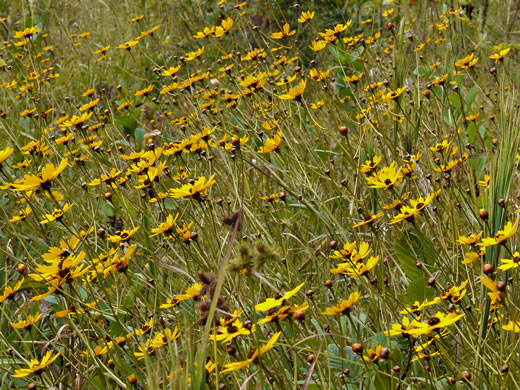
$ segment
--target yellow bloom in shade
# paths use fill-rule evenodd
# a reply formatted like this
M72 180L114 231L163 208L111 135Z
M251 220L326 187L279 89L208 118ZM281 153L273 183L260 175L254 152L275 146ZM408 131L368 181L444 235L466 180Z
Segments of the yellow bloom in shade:
M281 130L279 132L275 134L273 138L268 138L263 146L259 148L260 149L256 152L263 154L268 153L275 151L279 151L280 146L283 138L283 134Z
M41 362L36 359L31 359L28 365L28 368L20 369L16 369L13 377L18 378L22 378L27 376L31 374L38 374L46 367L53 363L57 358L60 354L59 352L51 358L51 352L47 352L42 358Z
M370 348L369 347L366 351L367 355L362 356L362 359L367 362L376 362L379 360L381 351L383 347L384 346L378 345L375 350Z
M344 80L349 83L353 84L357 84L364 75L365 74L361 73L357 75L347 76L345 76Z
M465 245L473 245L475 244L481 239L483 232L480 232L476 234L471 234L468 236L459 236L459 238L457 240L458 243Z
M503 61L504 57L508 54L511 49L512 48L505 48L507 49L500 50L500 52L499 53L495 53L488 57L491 59L495 60L495 63L498 63L499 61Z
M459 286L454 286L449 289L444 290L441 294L440 297L441 300L446 300L450 302L451 303L456 303L458 302L465 296L466 292L465 286L467 285L468 281L468 279Z
M214 36L218 38L228 34L231 29L233 25L233 19L229 17L228 18L223 20L221 23L221 25L216 27L215 29Z
M286 37L289 37L295 34L296 34L296 30L290 30L290 25L287 23L285 23L283 27L281 32L275 32L271 34L271 38L276 39L282 39Z
M54 210L52 214L44 214L44 220L40 221L40 224L46 224L53 221L61 219L66 211L68 211L72 206L73 205L67 203L60 209L54 209Z
M373 256L368 259L366 263L361 262L353 263L350 261L343 263L338 264L337 268L331 269L330 268L330 272L334 274L341 274L351 276L349 277L354 278L365 275L372 269L376 266L379 260L379 256Z
M364 220L352 226L354 228L356 228L365 225L372 224L374 221L384 215L383 214L382 212L377 214L369 216L366 216Z
M37 323L41 317L41 313L38 313L33 316L34 315L29 315L26 320L21 320L15 323L11 323L11 324L14 328L21 329L30 329L33 325Z
M498 268L503 271L510 270L508 269L516 268L520 266L520 254L518 251L514 251L516 252L511 256L514 258L510 259L503 259L501 260L502 264Z
M243 323L240 319L236 319L235 321L227 325L228 326L218 327L215 334L210 336L210 339L224 343L226 343L241 335L249 335L255 333L255 327L254 325L248 329L244 327Z
M22 285L24 281L24 279L22 279L16 283L16 285L12 286L14 287L8 286L4 289L3 293L0 297L0 303L2 303L9 299L12 299L15 293L19 290Z
M226 364L221 372L221 373L225 373L239 370L248 366L257 360L259 356L264 354L270 350L274 347L282 332L276 332L271 338L268 342L259 349L255 349L255 350L250 358L244 361L242 361Z
M430 301L426 298L421 304L419 301L415 301L412 305L400 311L400 314L409 314L414 313L420 311L424 308L435 304L441 300L438 298L433 299L435 300Z
M132 47L138 44L138 39L134 39L124 43L117 46L117 48L130 50L131 48Z
M201 31L197 32L193 37L197 39L200 39L208 37L210 35L214 34L215 30L214 26L210 26L212 27L206 27Z
M328 308L320 314L334 316L342 314L349 314L353 307L357 302L360 296L360 292L354 292L350 294L348 299L343 300L334 306Z
M520 322L516 321L517 322L511 321L509 321L509 323L505 325L502 326L502 330L503 329L507 331L518 333L520 332Z
M496 282L491 279L490 277L486 276L480 276L480 279L482 283L486 288L490 290L490 292L488 292L488 295L491 299L492 304L499 304L503 301L503 297L504 297L503 293L498 290Z
M400 323L396 323L392 325L392 329L384 332L386 336L397 336L395 335L409 336L408 330L409 331L415 328L415 326L408 316L406 316L402 318L402 322Z
M37 26L33 26L31 27L25 28L23 31L15 32L14 38L16 39L20 39L29 37L40 32L41 31Z
M298 22L301 23L305 23L313 19L315 12L313 11L304 11L300 16L298 19Z
M401 172L402 168L397 167L394 160L389 167L383 167L380 171L372 173L373 175L365 178L367 182L369 188L379 188L388 189L401 184L403 179L403 175Z
M176 199L185 197L189 197L194 196L199 198L203 198L207 193L207 189L215 184L216 180L214 179L215 175L212 175L207 182L205 176L202 176L193 183L189 183L184 185L180 188L170 189L168 193L169 197Z
M279 295L272 298L267 298L265 302L255 305L255 310L258 311L264 312L281 305L286 300L297 294L299 290L303 287L305 283L303 282L292 290L280 296Z
M382 159L382 158L383 157L375 155L372 160L366 160L364 164L362 164L360 168L360 172L365 173L370 173L374 171L377 166L378 166Z
M465 256L464 260L461 261L461 264L469 264L477 260L482 256L485 254L485 249L482 249L478 252L469 252L465 254Z
M108 237L108 240L114 243L125 241L129 240L137 231L140 227L141 226L138 226L133 229L129 231L128 230L124 230L112 236Z
M67 167L68 161L66 158L61 161L60 165L56 167L51 163L46 164L38 175L25 175L21 182L13 184L13 189L16 191L28 191L35 190L40 188L46 190L47 190L51 187L52 181L56 179L63 171Z
M160 305L160 308L164 309L173 307L177 306L181 302L187 300L194 299L198 299L200 295L200 292L203 286L203 285L199 283L195 283L195 284L187 288L184 294L174 295L174 299L167 299L166 303Z
M146 96L151 93L154 88L154 85L150 84L148 87L143 89L136 92L135 92L134 96Z
M28 215L32 213L32 208L29 206L25 207L27 208L21 210L11 218L10 217L9 222L16 222L24 220L28 217Z
M0 151L0 169L2 168L2 164L14 151L14 149L10 147L8 147L5 149Z
M460 68L463 69L467 69L472 67L477 63L479 59L478 57L474 57L474 53L471 53L471 54L463 58L458 60L455 64L455 66Z
M440 330L454 324L462 318L465 314L459 314L455 312L445 314L438 312L426 322L422 322L415 320L413 322L415 328L410 330L409 334L413 336L417 336L430 334L433 330Z
M294 100L301 101L302 96L304 92L306 86L307 80L303 80L294 88L290 88L288 93L286 94L280 95L279 98L283 100Z
M363 259L368 256L368 255L372 250L367 242L361 242L358 249L356 251L356 241L350 243L345 243L342 249L334 251L334 254L329 256L329 258L336 259L345 260L349 260L353 264Z
M509 222L505 225L503 229L497 232L494 237L488 237L483 239L478 245L485 247L492 246L505 243L505 239L506 240L511 237L516 233L518 225L519 219L514 222Z
M171 235L172 229L179 215L179 213L178 212L174 218L171 214L167 216L166 220L165 222L160 224L158 228L151 229L153 234L148 237L153 237L163 233L166 235Z
M184 57L186 61L191 61L201 56L204 51L205 47L204 46L198 49L199 50L189 52L185 54L185 57Z

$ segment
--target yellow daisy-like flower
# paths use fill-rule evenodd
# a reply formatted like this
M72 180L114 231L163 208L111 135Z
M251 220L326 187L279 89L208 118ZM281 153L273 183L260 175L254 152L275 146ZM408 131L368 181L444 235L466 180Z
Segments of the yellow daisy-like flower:
M72 206L72 205L67 203L60 209L54 209L54 211L50 214L44 214L44 219L39 223L42 224L46 224L53 221L58 220L60 220L64 215L64 213L68 211Z
M114 243L125 241L129 240L137 231L140 227L141 226L138 226L133 229L129 231L128 230L124 230L112 236L108 237L108 240Z
M377 167L381 161L382 160L382 156L376 156L378 155L374 156L372 160L366 160L364 164L362 164L360 168L360 172L365 173L372 173Z
M186 53L184 59L187 61L191 61L201 56L204 51L205 47L204 46L199 49L195 51L193 51Z
M465 245L473 245L475 244L481 239L483 232L480 232L476 234L471 234L468 236L459 236L459 238L457 240L458 243Z
M397 167L394 160L389 167L384 167L378 172L374 172L372 176L365 178L367 182L369 188L379 188L388 189L400 185L403 179L403 175L401 172L402 168Z
M296 287L292 290L280 296L276 296L271 298L267 298L265 302L255 305L255 310L258 311L264 312L281 305L286 300L297 294L299 290L303 287L305 283L302 283Z
M433 331L442 329L452 325L459 321L465 314L459 314L455 312L445 314L438 312L426 322L422 322L415 320L413 321L414 329L409 330L409 334L413 336L417 336L430 334Z
M503 229L497 232L494 237L488 237L483 239L478 245L485 247L492 246L504 243L507 239L511 237L516 233L518 225L519 220L518 219L514 222L509 222L505 225Z
M21 320L17 322L12 322L11 324L14 328L21 329L29 329L40 320L41 316L41 313L37 313L36 315L29 315L25 320Z
M169 197L176 199L185 197L189 197L193 196L197 197L202 198L206 196L208 188L212 186L217 182L214 178L216 176L213 174L206 183L206 177L202 176L193 183L189 183L184 185L180 188L170 189L168 193Z
M10 217L9 222L16 222L24 220L28 217L28 215L32 213L32 208L29 206L25 207L27 208L21 210L11 218Z
M7 148L0 151L0 169L2 168L2 164L14 151L14 149L10 147L7 147Z
M488 57L491 59L495 60L495 63L498 63L499 61L503 61L504 57L510 52L511 48L505 48L507 49L500 50L500 52L499 53L495 53Z
M467 69L473 67L477 63L479 59L478 57L474 57L474 53L471 53L471 54L463 58L458 60L455 64L456 67L463 69Z
M22 279L15 284L17 285L12 286L8 286L4 289L3 293L0 297L0 303L2 303L9 299L12 299L15 293L19 290L22 285L24 281L24 279Z
M283 138L283 134L281 130L279 132L275 134L273 138L268 138L263 146L259 148L260 149L256 152L263 154L268 153L275 151L279 151L280 146Z
M286 94L280 95L279 98L283 100L294 100L301 101L302 96L304 92L306 86L307 80L303 80L294 88L290 88L288 93Z
M507 331L518 333L520 332L520 322L516 321L517 322L511 321L509 321L509 323L505 325L502 326L502 330L503 329Z
M38 175L25 175L21 182L12 184L15 191L28 191L35 190L40 188L44 190L50 189L53 180L55 180L63 171L67 167L68 161L66 158L61 161L59 166L55 167L52 163L46 164Z
M305 11L304 10L298 19L298 22L303 24L313 19L315 12L313 11Z
M165 222L160 224L158 228L155 228L150 231L154 233L148 237L153 237L163 233L166 235L171 235L172 229L179 215L179 213L178 212L174 218L172 214L168 215Z
M37 26L34 26L26 28L23 31L15 32L14 38L17 39L27 38L40 32L41 31Z
M133 46L136 46L139 42L138 38L124 43L117 46L117 48L130 50Z
M141 90L135 92L134 96L146 96L151 93L154 88L154 85L150 84L149 86Z
M27 376L31 374L38 374L46 367L53 363L57 359L60 354L59 351L56 355L52 356L51 352L47 352L43 357L41 361L35 359L31 359L28 365L28 368L18 369L15 370L15 375L12 377L18 378L22 378Z
M500 270L505 271L514 268L516 268L520 266L520 253L516 250L512 256L512 259L503 259L501 260L502 264L498 267Z
M283 39L283 38L292 36L296 34L296 30L290 30L290 25L287 23L285 23L283 27L281 32L274 32L271 34L271 38L276 39Z
M353 307L357 302L360 296L360 292L354 292L350 294L348 299L343 300L336 305L328 308L320 314L334 316L342 314L349 314Z
M255 349L255 350L250 358L244 361L242 361L226 364L221 372L221 373L225 373L239 370L248 366L257 360L259 356L264 354L270 350L274 347L282 332L276 332L266 344L259 349Z

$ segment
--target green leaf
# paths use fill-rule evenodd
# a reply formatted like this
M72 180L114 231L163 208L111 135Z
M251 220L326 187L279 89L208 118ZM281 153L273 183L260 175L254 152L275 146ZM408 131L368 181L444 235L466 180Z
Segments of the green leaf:
M478 88L475 86L473 86L468 92L466 95L466 102L465 104L466 110L469 110L475 98L478 94Z
M140 128L136 128L134 132L135 139L138 146L142 145L146 132L144 129Z
M477 132L477 130L476 126L474 122L470 122L467 129L468 137L468 141L469 143L473 143L475 140Z
M421 262L427 266L429 264L433 264L433 256L435 256L435 252L434 247L431 241L427 242L412 231L402 233L400 238L396 242L394 248L394 254L395 258L401 266L410 280L420 279L423 275L422 271L416 266L417 262Z

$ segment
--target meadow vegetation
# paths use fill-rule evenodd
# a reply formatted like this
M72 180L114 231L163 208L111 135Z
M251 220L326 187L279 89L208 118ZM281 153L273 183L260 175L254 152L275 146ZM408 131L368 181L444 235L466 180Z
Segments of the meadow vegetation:
M77 1L28 0L0 2L0 280L0 387L39 389L442 389L449 388L492 389L520 387L520 318L518 225L520 216L518 63L519 5L513 1L380 0L314 1L207 0Z

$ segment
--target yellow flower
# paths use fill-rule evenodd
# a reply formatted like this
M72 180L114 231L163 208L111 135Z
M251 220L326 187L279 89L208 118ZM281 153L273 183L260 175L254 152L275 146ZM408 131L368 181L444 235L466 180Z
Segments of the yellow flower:
M148 237L153 237L163 233L169 236L175 223L179 215L179 213L178 212L174 218L171 214L167 216L166 221L166 222L160 224L158 228L155 228L150 231L154 233Z
M14 38L16 39L20 39L30 37L35 34L39 33L41 31L37 26L34 26L26 28L23 31L15 32Z
M421 304L419 301L415 301L412 305L400 311L400 314L409 314L420 311L424 308L435 304L441 299L437 298L433 299L435 300L430 301L426 298Z
M3 293L0 297L0 303L2 303L9 299L12 299L15 293L19 290L22 285L24 281L24 279L22 279L16 283L16 285L12 286L14 287L8 286L4 289Z
M378 345L375 350L370 348L369 348L366 350L367 356L362 356L362 359L367 362L376 362L379 360L381 351L382 351L383 347L384 346Z
M286 37L289 37L295 34L296 34L296 30L290 30L290 25L287 23L285 23L283 27L281 32L275 32L271 34L271 38L276 39L282 39Z
M382 158L383 157L375 155L372 160L366 160L364 164L362 164L360 168L360 172L365 173L370 173L374 171L377 166L378 166L382 159Z
M299 290L303 287L305 283L302 283L296 287L292 290L280 296L276 296L272 298L267 298L265 302L255 305L255 310L258 311L264 312L281 305L286 300L297 294Z
M169 69L162 72L161 75L162 76L168 77L172 77L181 69L181 65L179 65L175 67L170 67Z
M135 92L134 96L146 96L151 93L154 88L154 85L150 84L149 86L141 90Z
M85 104L78 109L82 112L87 111L93 108L99 103L100 99L101 98L96 98L98 99L93 100L90 102Z
M125 241L129 240L137 231L140 227L141 226L138 226L133 229L129 231L128 230L124 230L112 236L108 237L108 240L114 243Z
M475 244L481 239L483 232L480 232L476 234L471 234L468 236L459 236L459 238L457 240L458 243L465 245L473 245Z
M39 223L42 224L46 224L53 221L61 219L66 211L67 211L73 206L70 204L66 203L63 207L62 209L54 209L54 211L50 214L44 214L44 219Z
M508 54L511 49L512 48L505 48L507 49L500 50L500 52L499 53L495 53L488 57L491 59L495 60L495 63L498 63L499 61L503 61L504 57Z
M519 220L518 219L514 222L509 222L505 225L503 229L498 231L495 235L495 237L488 237L483 239L478 245L485 247L492 246L504 243L507 239L511 237L516 233L518 225Z
M372 256L367 260L366 264L362 262L353 263L351 260L347 262L338 264L337 268L331 269L330 268L330 272L334 274L341 274L351 276L349 277L354 278L365 275L372 269L376 266L379 260L379 256Z
M239 370L248 366L257 360L259 356L264 354L270 350L274 347L282 332L276 332L267 343L259 349L255 349L255 350L250 358L244 361L242 361L226 364L221 372L221 373L225 373Z
M300 16L298 19L298 22L301 23L305 23L313 19L315 12L313 11L304 11Z
M422 322L415 320L413 321L414 329L411 329L408 333L413 336L417 336L430 334L433 330L439 330L445 328L454 324L462 318L465 314L457 314L456 312L452 312L446 315L440 312L438 312L426 322Z
M463 69L467 69L472 67L477 63L479 59L478 57L474 57L474 53L471 53L471 54L463 58L458 60L455 64L455 66L460 68Z
M14 151L14 149L10 147L8 147L5 149L0 151L0 169L2 168L2 164Z
M21 320L15 323L12 322L11 324L14 328L21 329L30 329L33 325L37 323L41 317L41 313L38 312L36 315L29 315L26 320Z
M280 95L279 98L283 100L296 100L301 101L301 99L305 89L307 80L303 80L294 88L290 88L288 93L286 94Z
M31 359L28 365L28 368L20 369L16 369L13 377L18 378L22 378L27 376L31 374L38 374L46 367L53 363L57 358L60 354L59 352L51 358L51 352L47 352L42 359L41 362L36 359Z
M219 341L223 343L226 343L241 335L249 335L255 333L255 327L254 325L248 329L244 327L243 322L239 320L241 319L237 319L231 323L226 326L218 327L216 330L215 334L211 335L210 339L215 341Z
M388 189L400 185L403 179L403 176L401 172L402 168L397 168L395 161L393 161L390 166L382 168L379 172L374 172L372 176L366 178L367 183L369 188L379 188Z
M354 228L356 228L364 225L371 224L377 219L384 215L383 214L382 212L377 214L369 216L366 216L364 220L352 226Z
M516 321L517 322L511 321L509 321L509 323L505 325L502 326L502 329L513 332L518 333L520 332L520 322Z
M328 308L320 314L326 315L330 315L334 316L342 314L349 314L353 307L357 302L360 296L360 292L354 292L350 294L348 299L343 300L336 305Z
M58 125L61 127L71 127L75 126L76 127L80 127L80 126L91 118L93 114L93 112L86 112L79 116L73 115L72 118L65 120L61 123Z
M134 39L119 45L117 48L130 50L131 48L132 47L138 44L138 39Z
M55 180L67 166L68 161L66 158L61 161L60 165L56 167L51 163L46 164L38 175L25 175L21 182L13 184L13 189L16 191L28 191L35 190L39 188L46 190L50 189L53 180Z
M268 138L265 143L257 152L262 154L269 153L275 151L279 151L280 146L283 138L283 134L281 130L279 132L275 134L273 138Z
M205 176L202 176L197 180L193 183L189 183L184 185L180 188L170 189L168 193L169 197L177 199L179 198L195 196L196 197L203 198L207 193L207 189L215 184L216 180L214 179L215 175L212 175L207 182Z
M508 269L516 268L520 266L520 254L518 251L514 251L516 252L511 256L514 258L510 259L503 259L501 260L502 264L498 268L503 271L510 270Z
M195 284L187 288L184 294L174 295L174 299L167 299L166 303L159 306L163 309L177 306L181 302L187 300L193 299L195 300L199 298L201 289L202 289L203 285L199 283L195 283Z
M214 34L215 30L214 26L210 26L212 27L205 27L202 32L197 32L193 37L197 39L200 39L208 37L210 35Z
M406 316L402 318L402 322L398 323L392 324L392 329L384 332L386 336L397 336L395 335L409 336L409 335L408 331L415 328L414 324L413 323L408 316Z
M25 209L21 210L11 218L10 217L9 222L17 222L23 220L25 220L28 216L28 215L32 213L32 208L29 206L28 205Z
M201 56L204 51L205 47L204 46L199 49L195 51L193 51L186 53L184 58L185 58L186 61L191 61Z
M222 21L220 26L217 26L215 29L214 36L218 38L228 34L231 29L233 25L233 21L229 16L228 18Z
M465 296L466 292L465 286L467 285L468 281L468 279L459 286L454 286L449 289L443 291L440 296L440 299L449 301L451 303L456 303L458 302Z

